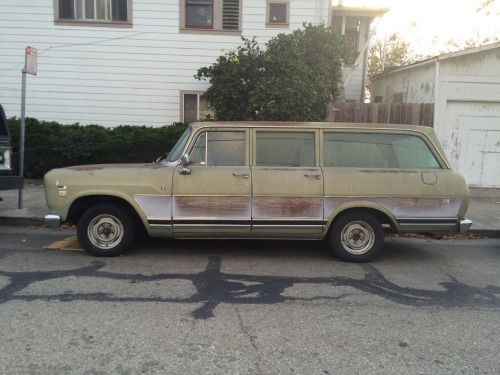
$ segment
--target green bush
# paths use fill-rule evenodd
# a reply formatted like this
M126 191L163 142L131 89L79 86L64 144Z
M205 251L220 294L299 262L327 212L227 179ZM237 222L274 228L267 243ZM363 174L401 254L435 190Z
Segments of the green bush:
M281 33L270 39L266 45L266 49L262 49L256 39L242 38L243 43L235 51L227 52L217 58L211 66L199 68L194 78L211 84L205 94L208 103L214 110L216 120L285 121L325 121L328 104L337 100L341 94L342 82L342 64L356 54L349 44L345 36L339 34L334 27L328 27L323 24L318 25L304 24L304 28L288 33Z
M113 163L135 163L152 162L169 151L186 128L186 123L175 123L171 125L157 128L144 126L119 126L115 128L108 128L98 125L83 126L78 124L64 125L54 122L41 121L31 118L26 118L25 127L24 178L38 179L43 177L45 173L54 168L75 165ZM12 138L14 166L18 168L19 152L19 130L20 120L16 118L9 118L8 123Z

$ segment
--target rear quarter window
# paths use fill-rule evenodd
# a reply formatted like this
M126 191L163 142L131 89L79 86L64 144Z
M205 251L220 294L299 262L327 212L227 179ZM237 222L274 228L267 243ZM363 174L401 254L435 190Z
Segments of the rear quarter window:
M437 169L441 168L436 158L426 143L420 137L404 134L384 134L362 133L324 133L324 167L380 168L421 169Z

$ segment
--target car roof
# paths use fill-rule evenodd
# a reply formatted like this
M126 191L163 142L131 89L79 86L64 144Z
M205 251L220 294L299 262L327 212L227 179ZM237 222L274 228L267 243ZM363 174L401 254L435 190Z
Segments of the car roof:
M278 128L289 128L294 129L298 128L327 129L336 129L379 130L400 130L415 131L427 134L433 133L434 132L433 128L425 126L414 125L361 123L325 122L293 122L267 121L218 121L214 122L199 122L191 123L190 126L194 129L206 127L241 127L264 128L269 127Z

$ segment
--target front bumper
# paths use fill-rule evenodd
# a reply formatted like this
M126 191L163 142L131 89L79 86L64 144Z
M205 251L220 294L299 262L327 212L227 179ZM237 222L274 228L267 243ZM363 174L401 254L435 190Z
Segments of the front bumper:
M58 228L61 222L61 220L60 216L51 214L48 214L44 216L44 221L46 225L50 228Z
M467 233L472 224L472 221L467 219L464 219L460 221L459 226L459 230L460 234L464 234Z

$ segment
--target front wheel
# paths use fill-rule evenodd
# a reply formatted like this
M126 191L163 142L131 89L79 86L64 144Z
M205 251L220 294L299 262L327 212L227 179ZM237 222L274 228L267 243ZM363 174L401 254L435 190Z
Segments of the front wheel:
M340 258L345 261L352 262L366 262L375 258L382 250L384 243L384 232L382 227L378 220L370 214L362 212L352 212L344 215L337 219L334 223L328 239L330 249Z
M122 207L111 204L104 204L94 206L85 211L78 222L77 231L77 237L84 250L90 254L96 256L117 256L124 252L132 243L135 237L135 228L129 214Z

